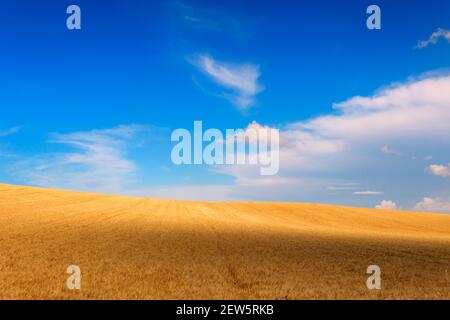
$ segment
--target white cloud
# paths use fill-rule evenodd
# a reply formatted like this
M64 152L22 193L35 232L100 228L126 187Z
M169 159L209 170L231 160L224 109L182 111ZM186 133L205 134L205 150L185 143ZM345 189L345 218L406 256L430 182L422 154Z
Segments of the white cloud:
M424 197L423 201L419 202L416 204L414 209L418 211L440 212L450 212L450 201L446 201L439 199L435 199L428 197Z
M388 200L383 200L379 203L381 204L376 205L375 209L393 210L397 210L397 205L394 201Z
M216 83L228 90L221 95L227 99L233 104L239 108L244 110L253 106L256 101L256 95L264 89L258 82L260 75L259 67L253 64L245 63L241 64L218 61L207 55L197 55L195 58L191 59L191 63L197 67Z
M391 149L388 145L387 147L386 145L382 147L381 150L382 153L388 155L392 155L401 156L402 154L402 153L394 149Z
M322 191L321 199L328 202L330 198L329 192L325 193L332 182L344 178L358 182L358 178L364 173L364 184L372 184L379 188L397 186L399 191L395 196L403 201L410 201L410 197L416 190L411 181L420 181L423 168L420 162L408 162L407 158L402 162L384 156L379 147L395 145L402 149L403 154L413 154L426 156L432 153L438 155L450 147L450 140L441 138L450 135L450 76L446 74L434 74L385 88L370 97L354 97L334 105L336 112L304 121L296 122L280 127L280 170L276 180L288 179L290 185L302 185L291 189L296 191L297 199L304 199L312 188L302 182L313 181L317 184L323 183L322 187L314 190ZM245 166L218 168L220 172L233 176L238 186L252 185L251 180L260 181L258 172ZM266 187L261 199L269 195L278 194L281 186L273 184ZM351 197L340 194L339 201L354 201ZM386 147L384 151L394 152L392 148ZM401 192L407 188L408 194ZM373 184L370 179L377 182Z
M335 115L323 116L304 123L298 124L298 128L312 130L319 133L323 136L344 138L348 140L359 141L367 139L375 141L386 136L390 141L394 138L405 140L410 133L414 137L418 137L422 134L429 136L437 136L440 131L450 132L450 126L444 125L450 117L450 109L449 105L450 99L450 75L421 79L385 89L370 97L355 97L334 105L342 113ZM435 125L443 125L443 130Z
M3 137L11 135L19 132L23 127L21 126L17 126L10 128L6 130L0 131L0 137Z
M358 183L350 182L346 182L344 183L335 183L328 186L327 185L327 190L334 191L343 191L354 190L358 188L359 186L359 184Z
M438 28L435 32L433 32L427 40L423 40L418 42L417 48L423 48L428 46L429 45L433 45L437 43L440 38L442 38L446 40L446 41L450 43L450 30L447 30L442 28Z
M136 125L123 125L111 129L97 130L64 134L52 133L50 142L61 144L74 149L74 151L62 153L44 155L22 164L27 169L19 169L19 172L27 183L39 186L110 193L122 193L127 190L126 185L132 182L132 176L136 168L135 163L126 157L127 143L139 132L145 131L147 127Z
M435 175L443 177L450 177L450 164L447 165L449 166L439 165L433 164L428 167L429 172Z
M353 194L358 195L368 195L370 196L374 195L378 195L382 194L382 192L376 191L356 191L358 192L354 192Z
M280 173L290 177L300 178L306 174L310 175L316 173L322 175L328 174L331 179L335 178L332 174L353 174L356 167L362 170L367 170L370 163L377 164L389 161L379 157L374 152L378 150L378 145L399 145L406 150L410 149L412 153L420 153L421 148L433 148L433 143L450 134L450 89L450 76L439 76L418 80L387 88L370 97L356 97L334 105L338 112L304 121L290 124L280 129L280 138L283 143L280 149ZM416 141L427 141L427 145L420 145ZM371 165L370 171L378 169Z

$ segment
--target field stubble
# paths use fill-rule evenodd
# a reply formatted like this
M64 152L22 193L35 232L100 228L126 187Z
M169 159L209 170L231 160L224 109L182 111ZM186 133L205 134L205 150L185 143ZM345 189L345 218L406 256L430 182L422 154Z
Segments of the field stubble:
M309 204L269 203L212 203L135 198L4 185L0 185L0 299L359 299L416 298L423 299L450 298L450 215L354 208ZM82 274L81 290L66 289L66 267L73 264L80 266ZM366 288L367 266L380 265L382 273L382 289L371 291Z

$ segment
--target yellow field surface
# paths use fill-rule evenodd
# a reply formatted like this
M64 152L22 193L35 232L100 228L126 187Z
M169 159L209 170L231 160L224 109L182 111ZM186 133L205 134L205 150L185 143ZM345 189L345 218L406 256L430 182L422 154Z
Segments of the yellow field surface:
M0 185L0 299L279 299L321 299L450 298L450 215L354 208L311 204L267 203L215 203L161 200L113 196L5 185ZM381 267L382 290L369 291L366 286L368 265L377 265ZM82 274L81 290L69 290L66 286L68 265L79 265Z

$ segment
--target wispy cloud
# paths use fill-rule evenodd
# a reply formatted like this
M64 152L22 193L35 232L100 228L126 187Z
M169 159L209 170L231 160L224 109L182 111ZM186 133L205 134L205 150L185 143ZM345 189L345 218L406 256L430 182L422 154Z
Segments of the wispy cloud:
M21 126L17 126L10 128L6 130L0 130L0 137L3 137L11 135L19 132L23 127Z
M136 167L135 163L126 157L126 152L131 139L139 133L148 129L147 127L138 125L123 125L114 128L64 134L52 133L50 142L65 145L73 150L63 153L42 155L21 165L26 169L20 169L19 172L28 183L39 186L112 193L120 193L126 191L126 187L132 180Z
M221 93L221 96L229 100L234 105L243 110L247 109L255 105L257 94L264 90L264 88L258 81L261 74L260 71L259 66L249 63L235 63L219 61L208 55L200 54L188 60L200 70L218 85L226 89L226 91Z
M355 195L365 195L369 196L378 195L382 194L382 192L376 191L372 191L368 190L366 191L357 191L352 193Z
M347 182L345 183L337 183L327 186L327 190L334 191L345 191L354 190L360 187L358 183L351 182Z
M228 10L221 5L219 9L213 2L195 3L189 3L177 1L172 4L174 11L173 16L177 25L198 35L200 33L216 33L223 37L231 38L240 42L247 40L255 31L255 26L259 24L261 18L235 11ZM188 40L184 38L183 40Z
M439 165L433 164L428 167L428 170L431 174L443 177L450 177L450 164L446 165L448 166L443 165Z
M177 9L183 23L188 27L195 29L217 29L221 28L221 20L211 18L211 14L204 9L199 8L195 8L180 1L174 3L175 8Z
M424 48L428 46L429 45L433 45L437 43L440 38L442 38L446 40L446 41L450 43L450 30L447 30L442 28L438 28L435 32L433 32L427 40L422 40L418 42L417 47L418 48Z
M174 3L174 6L178 13L184 26L196 30L230 31L233 33L240 32L241 24L236 18L229 13L225 12L222 10L215 10L201 6L194 6L179 1Z
M17 133L24 127L20 126L16 126L5 130L0 130L0 138L6 137ZM16 157L16 154L11 152L9 152L6 150L0 150L0 158L11 158ZM2 149L5 149L5 146L3 144L1 145Z

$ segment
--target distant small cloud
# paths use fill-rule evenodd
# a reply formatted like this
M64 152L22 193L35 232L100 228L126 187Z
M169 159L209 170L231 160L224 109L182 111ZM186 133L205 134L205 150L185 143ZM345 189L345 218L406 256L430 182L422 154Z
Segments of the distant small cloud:
M21 126L16 126L6 130L0 131L0 137L3 137L8 136L17 133L24 127Z
M424 197L423 201L419 202L415 205L414 209L418 211L440 212L450 212L450 201L445 201L440 199L436 199L428 197Z
M450 177L450 164L446 165L448 166L443 165L439 165L433 164L428 167L428 170L431 174L443 177Z
M228 100L234 105L243 110L247 109L255 105L257 94L264 90L264 88L258 81L261 74L258 66L250 63L242 63L242 64L218 61L208 55L201 54L196 56L189 61L198 68L218 85L228 90L220 95Z
M176 14L183 26L197 31L201 30L228 31L233 35L240 34L241 22L230 13L222 10L216 10L202 6L189 4L178 1L174 3L174 7Z
M374 195L378 195L382 194L382 192L376 191L358 191L353 193L355 195L367 195L371 196Z
M350 190L354 190L358 188L359 184L355 183L338 183L340 184L335 184L327 186L327 190L334 191L341 191Z
M220 21L217 19L211 19L211 12L203 12L199 8L194 8L184 3L180 2L176 2L175 6L178 10L182 21L186 26L195 29L216 29L220 27Z
M187 2L181 1L174 1L172 5L173 12L171 13L172 21L178 26L188 33L183 32L183 43L189 40L189 34L191 32L197 36L201 34L209 34L219 36L223 39L225 37L242 43L251 37L256 32L256 28L260 23L261 19L259 17L247 12L233 10L229 10L222 6L219 8L212 2L193 3L192 1Z
M429 45L433 45L437 43L440 38L442 38L446 40L446 41L450 43L450 30L447 30L442 28L438 28L437 31L433 32L427 40L423 40L421 41L417 44L417 48L424 48L428 46Z
M388 155L392 155L401 156L402 154L402 153L396 150L390 148L390 147L386 145L382 147L381 150L382 153Z
M376 209L391 210L397 210L397 205L394 201L388 200L382 200L379 204L375 206Z

